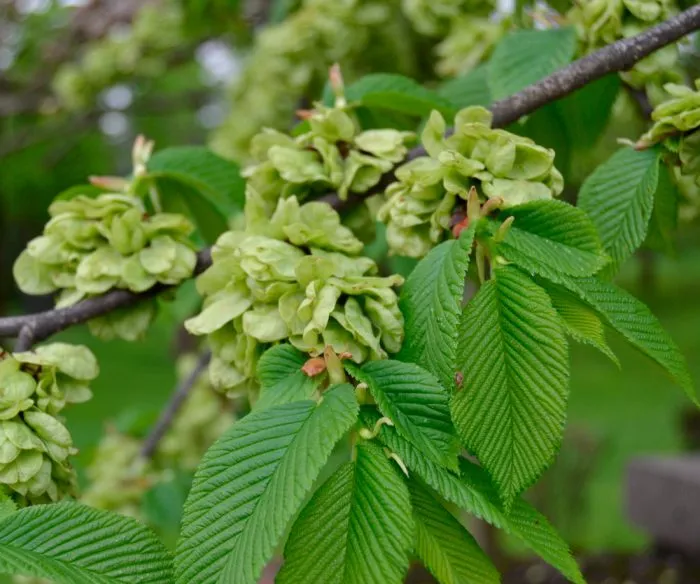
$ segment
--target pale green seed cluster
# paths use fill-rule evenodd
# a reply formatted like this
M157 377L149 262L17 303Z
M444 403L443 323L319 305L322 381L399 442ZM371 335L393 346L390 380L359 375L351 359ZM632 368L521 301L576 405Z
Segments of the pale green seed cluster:
M254 161L243 173L248 179L248 187L256 191L267 204L269 213L273 213L279 198L294 196L301 200L315 194L322 194L332 191L337 192L341 199L346 199L350 192L365 193L377 185L383 175L404 159L408 151L406 143L414 138L414 133L387 129L361 131L353 115L341 107L327 108L318 103L315 109L308 114L309 131L295 138L273 130L265 130L253 138L251 145L251 154Z
M231 231L222 235L212 250L213 265L197 279L197 287L205 299L203 312L186 322L187 330L196 335L208 334L214 355L210 368L211 381L216 387L234 393L256 389L254 377L258 357L270 344L287 341L309 355L319 355L328 344L338 353L348 352L357 363L370 359L386 358L387 352L398 352L403 338L403 320L393 287L402 283L400 276L376 277L377 266L370 258L358 256L364 245L343 225L337 213L325 203L315 202L300 205L295 197L280 200L270 219L264 211L264 201L250 190L246 207L246 227L244 231Z
M438 57L436 70L439 75L447 77L455 77L466 74L488 58L496 45L508 30L510 23L507 19L494 20L484 16L477 16L470 14L455 18L452 22L449 33L437 46L435 50Z
M386 189L387 202L379 209L378 219L387 225L387 239L391 253L412 257L421 257L446 236L455 204L459 198L466 200L470 188L474 186L482 197L502 199L501 206L508 207L539 199L548 199L558 196L563 189L563 177L554 166L554 151L537 145L532 140L498 129L491 129L492 116L489 111L480 107L468 107L455 116L454 134L445 138L446 124L441 115L434 111L423 131L422 142L428 154L408 162L396 170L397 181Z
M88 383L98 375L99 369L96 359L86 347L56 343L38 347L34 351L0 355L0 483L12 492L16 501L23 505L55 501L75 492L75 475L68 458L76 453L70 433L57 416L67 404L85 402L92 396Z
M671 98L657 106L652 113L653 126L637 141L637 147L646 148L661 142L677 160L677 166L674 166L676 183L683 198L680 208L680 217L689 220L697 216L700 208L700 195L698 189L700 185L700 116L700 80L695 81L695 91L690 87L672 84L667 84L664 88Z
M401 17L399 0L304 0L299 8L282 22L267 27L256 37L254 47L242 76L233 89L229 117L213 136L212 147L222 155L243 161L248 159L250 141L263 127L286 128L291 126L298 100L304 96L320 95L327 77L328 67L334 63L341 63L348 78L358 78L364 73L375 71L392 71L411 75L416 69L414 49L405 36L410 32Z
M122 80L137 76L157 77L167 71L168 63L167 56L181 45L183 38L182 28L183 16L181 8L176 1L147 3L138 11L129 27L121 26L99 40L88 44L80 60L63 65L57 72L53 81L53 89L62 107L71 110L84 108L90 105L100 91Z
M573 7L567 14L567 20L575 26L585 54L621 39L637 35L650 26L663 22L678 11L676 0L590 0L583 2L575 2ZM682 82L683 76L679 61L679 53L676 45L668 45L640 61L631 70L621 74L622 78L633 87L646 90L653 103L657 103L665 97L662 88L664 84L671 82Z
M661 142L669 138L683 137L700 127L700 79L695 82L696 89L681 85L671 84L666 85L665 90L672 97L654 109L651 116L653 123L652 127L640 138L639 145L645 147Z
M82 503L94 507L117 512L127 516L139 518L141 514L141 501L146 491L163 478L162 474L151 469L149 464L140 457L141 441L131 436L119 432L113 428L109 428L95 450L92 461L86 472L89 485L80 497Z
M188 237L194 227L186 217L176 214L159 213L148 215L141 199L127 194L103 194L96 197L78 196L72 199L55 201L49 208L50 220L45 226L43 234L29 242L14 264L13 273L19 288L27 294L44 294L59 292L56 303L58 307L69 306L87 297L103 293L116 287L142 293L157 284L176 284L192 275L197 260ZM144 305L92 321L91 330L102 337L118 336L132 340L139 337L148 326L154 309L153 304Z
M235 420L234 416L222 401L222 397L213 390L206 377L202 374L193 386L190 394L170 426L169 430L161 440L153 457L147 461L141 456L142 442L134 436L109 428L99 444L87 472L89 485L79 499L85 504L130 516L140 518L142 501L145 493L158 482L167 481L175 470L194 471L208 448ZM196 356L184 355L177 362L178 379L186 378L195 366Z
M470 17L487 16L495 9L495 2L491 0L402 0L402 8L404 13L416 30L422 34L430 36L440 36L446 33L451 23L462 15L469 15Z

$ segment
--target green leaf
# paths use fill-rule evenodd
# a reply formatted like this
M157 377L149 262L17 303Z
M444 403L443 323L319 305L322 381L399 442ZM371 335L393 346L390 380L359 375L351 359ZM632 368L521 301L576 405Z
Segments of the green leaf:
M474 236L474 227L462 231L459 239L446 241L437 246L424 258L420 261L408 278L401 292L400 307L405 319L405 341L397 357L400 361L409 361L417 364L434 374L445 388L454 388L455 358L459 320L462 310L465 277L468 269Z
M177 584L223 584L256 583L283 536L289 522L294 517L337 442L357 419L357 404L351 385L342 385L325 392L320 403L308 400L277 406L251 413L233 426L206 453L196 475L185 507L182 531L175 560Z
M658 184L660 155L658 149L652 149L639 151L629 148L625 148L618 151L590 175L583 184L580 190L578 204L580 208L587 212L599 233L604 248L612 258L612 262L606 271L614 273L644 240L654 203L654 195Z
M50 579L58 584L172 584L172 562L168 552L149 529L134 519L73 503L60 503L25 508L0 520L0 573L33 576Z
M460 460L460 476L433 463L411 444L400 436L393 428L382 426L378 437L391 451L398 455L412 473L416 475L445 499L481 519L516 536L539 556L566 576L569 580L578 584L585 584L577 564L571 556L568 546L543 516L522 498L516 498L509 515L504 511L493 483L484 469L464 459ZM361 410L363 421L372 428L379 416L365 407Z
M545 30L518 30L507 34L496 47L489 61L489 85L494 99L503 99L546 77L571 62L574 56L576 47L576 34L572 26Z
M659 169L659 179L656 192L654 196L654 205L645 242L648 247L668 253L673 253L674 249L673 238L677 228L680 194L667 166L662 163Z
M167 206L167 199L172 191L185 197L185 204L201 216L204 212L201 207L207 207L221 217L225 223L244 208L245 196L245 180L241 177L239 165L218 156L205 147L193 146L168 148L155 153L148 162L149 177L154 179L159 190L163 204ZM193 199L199 199L198 206ZM180 188L175 188L173 181Z
M367 384L382 414L391 419L400 434L410 441L435 462L450 468L456 469L459 445L450 416L449 399L449 392L439 384L438 380L429 372L414 364L390 360L370 361L360 368L352 363L345 363L349 373L358 380Z
M605 331L603 323L592 308L564 288L554 284L548 284L546 288L553 306L560 317L563 326L566 333L579 342L591 345L607 356L619 367L619 361L608 345L605 336Z
M194 223L197 229L195 236L195 242L198 246L213 245L221 234L228 229L228 224L225 216L205 199L199 196L195 189L184 183L173 178L161 177L157 184L163 212L178 213L189 217Z
M481 106L488 107L493 100L489 90L488 81L489 70L487 64L482 64L477 67L465 75L451 79L445 82L437 89L437 93L449 101L455 108L460 109L470 106Z
M305 375L301 370L307 359L305 355L290 345L286 344L281 344L268 349L262 356L257 366L257 376L261 386L260 396L254 407L255 411L274 406L298 401L311 399L318 386L319 382Z
M340 467L318 490L301 513L294 525L285 548L285 562L276 580L277 584L285 584L317 582L327 584L400 584L408 568L408 554L413 543L414 528L408 491L398 469L375 444L361 442L357 447L357 459Z
M513 266L495 269L493 280L487 281L466 308L462 322L457 362L464 376L463 389L453 396L452 413L457 431L465 445L475 455L494 478L506 507L510 506L518 494L533 483L554 458L560 444L565 421L569 371L567 343L559 319L546 292Z
M698 403L693 384L685 359L678 347L656 318L646 306L629 293L610 282L592 278L575 279L571 278L561 282L567 288L593 307L608 324L627 339L631 344L654 360L666 370L674 381L684 389L693 402Z
M554 103L556 109L560 112L566 134L572 147L580 151L592 147L597 143L606 127L611 115L613 106L620 91L621 83L619 75L611 74L587 85L570 95Z
M416 481L409 481L409 487L416 529L416 552L423 563L441 584L499 584L500 575L488 557L481 549L476 541L463 525L424 487Z
M496 244L497 253L532 274L541 274L554 279L560 274L579 276L588 276L594 274L604 265L607 259L603 252L595 229L585 212L564 202L552 200L541 200L529 202L509 209L504 213L515 218L502 242ZM498 224L491 220L489 224L492 234L496 231Z
M434 108L447 117L452 117L458 109L448 100L437 93L421 86L412 79L396 74L377 73L365 76L346 88L346 98L349 103L358 102L365 106L391 110L397 112L421 117L429 115Z

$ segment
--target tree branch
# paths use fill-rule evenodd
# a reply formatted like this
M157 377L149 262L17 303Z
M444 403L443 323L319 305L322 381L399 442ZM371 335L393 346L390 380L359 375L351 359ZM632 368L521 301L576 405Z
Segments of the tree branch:
M638 62L655 51L676 41L688 34L700 28L700 5L697 5L656 26L650 28L635 36L618 41L572 63L566 67L510 97L496 102L491 107L494 117L494 126L503 127L547 104L561 98L610 73L628 70Z
M190 394L196 382L207 367L211 358L211 351L204 351L200 356L195 366L188 376L177 386L169 401L166 406L162 411L158 420L145 440L142 447L141 452L142 457L147 458L151 458L155 453L159 443L171 425L183 405Z
M700 28L700 5L696 5L657 26L650 28L638 35L618 41L576 61L516 94L493 104L490 108L494 115L493 127L503 127L549 103L563 97L584 86L610 73L626 70L656 50L674 42L691 32ZM116 290L103 295L88 299L68 308L51 310L30 315L0 318L0 337L15 337L26 325L33 333L33 342L40 342L52 335L69 327L108 313L116 309L132 305L143 299L149 298L174 287L159 285L143 293L138 294L123 290ZM382 191L393 179L393 171L385 174L377 187L361 195L355 195L342 202L336 193L328 193L319 199L339 210L347 209L368 197ZM196 274L200 273L211 264L210 250L206 249L199 253ZM426 153L422 146L409 151L408 160Z
M610 73L625 71L655 51L676 41L688 34L700 28L700 5L697 5L654 27L648 29L638 35L618 41L572 63L549 76L513 95L492 104L489 108L493 114L493 127L502 128L535 111L541 107L566 96L590 83L599 79ZM377 192L373 189L365 193L340 201L336 193L329 193L320 199L336 207L340 206L347 208ZM427 153L421 145L409 151L407 159L411 160ZM383 176L382 184L390 183L393 178L393 171ZM446 133L450 134L453 130L449 128Z
M131 306L145 299L154 297L163 292L178 287L159 284L142 293L136 293L126 290L114 290L102 295L89 298L69 307L49 310L33 314L12 317L0 318L0 337L16 337L25 328L31 331L34 343L39 343L50 336L77 324L83 323L96 317L101 316L118 309ZM199 274L211 265L211 249L207 248L197 253L197 262L194 273Z

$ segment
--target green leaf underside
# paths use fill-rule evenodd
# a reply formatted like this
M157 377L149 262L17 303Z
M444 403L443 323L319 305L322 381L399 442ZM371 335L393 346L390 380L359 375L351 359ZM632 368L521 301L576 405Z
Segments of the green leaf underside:
M464 376L463 388L452 399L452 415L458 433L467 448L475 454L494 479L506 507L510 506L517 495L533 483L552 460L560 444L565 421L568 392L568 349L559 318L546 292L513 266L495 269L494 278L486 282L465 310L458 352L458 365Z
M364 76L346 89L346 98L349 103L358 102L369 107L377 107L420 117L429 115L433 109L440 111L443 115L451 117L457 110L450 101L436 93L420 85L412 79L396 74L377 73Z
M255 411L278 405L310 399L316 390L318 382L304 374L301 369L307 359L305 355L290 345L286 344L280 344L269 349L262 355L257 367L257 376L261 386L259 399L254 405Z
M605 329L603 323L594 310L588 305L562 287L554 284L547 284L546 289L550 297L553 306L560 317L565 332L576 341L593 346L607 356L619 367L619 361L608 345L605 336Z
M619 75L613 73L589 84L563 99L556 101L554 105L560 114L570 145L579 151L592 147L601 139L601 135L609 121L613 106L619 93L621 82Z
M455 359L459 318L461 314L464 291L464 281L469 264L471 248L475 230L471 227L461 233L459 240L449 240L435 247L416 267L409 276L401 292L400 307L405 319L406 339L397 358L402 361L409 361L417 364L434 374L446 389L454 387Z
M659 178L656 192L654 196L654 205L651 216L645 244L651 248L660 250L666 253L674 253L673 236L677 227L678 217L678 209L680 194L667 166L662 163L659 168Z
M295 522L285 548L285 562L276 580L277 584L287 584L316 582L327 584L400 584L409 566L408 554L413 543L414 528L408 491L397 467L386 456L380 447L370 443L359 443L356 460L343 465L319 488Z
M155 179L165 178L176 180L193 189L227 219L241 210L245 201L245 182L236 163L220 157L205 147L197 146L171 147L155 153L148 162L148 173Z
M584 583L580 570L571 555L567 544L541 514L522 498L515 499L509 514L504 511L493 483L484 469L464 459L460 459L460 477L434 463L393 429L382 425L379 436L380 440L405 463L408 469L445 499L473 515L516 536L540 557L558 570L572 582ZM380 416L366 407L362 411L362 419L370 428Z
M357 404L352 386L342 384L327 391L319 404L313 401L301 401L273 407L250 414L227 431L207 452L197 472L185 507L182 532L175 559L176 583L221 584L256 583L293 517L298 510L335 445L357 419Z
M684 356L669 334L665 331L658 320L645 305L629 293L610 282L592 278L570 278L561 282L564 286L594 308L607 323L635 347L654 360L665 369L674 381L680 385L694 402L698 403L693 384Z
M488 81L489 70L487 64L482 64L477 67L465 75L447 81L440 86L437 91L438 94L451 102L456 108L460 109L471 106L481 106L488 107L493 100L489 90Z
M499 584L500 576L488 557L481 549L471 534L426 488L416 481L409 481L409 487L416 529L416 552L422 562L441 584Z
M432 374L414 364L395 361L371 361L360 368L353 364L347 364L348 370L353 377L369 386L370 391L383 415L391 419L400 434L419 448L436 463L456 470L459 445L450 416L449 393Z
M645 238L654 203L654 194L658 186L660 154L656 149L637 151L629 147L619 150L588 177L581 187L578 202L579 207L587 212L594 224L600 236L604 248L612 258L612 262L608 269L612 274L641 244Z
M576 37L574 29L569 27L544 30L520 30L508 33L496 47L489 61L489 85L494 99L503 99L542 79L568 64L573 59L576 47Z
M506 214L514 217L514 221L508 231L504 240L497 244L497 252L529 273L545 275L554 279L559 273L581 277L592 275L605 265L606 259L593 224L584 212L568 204L558 201L549 200L545 201L534 201L508 209ZM491 221L489 226L493 234L497 228L497 221Z
M59 503L25 508L0 521L0 573L25 575L50 579L58 584L172 584L172 562L168 552L149 529L134 519L72 503Z

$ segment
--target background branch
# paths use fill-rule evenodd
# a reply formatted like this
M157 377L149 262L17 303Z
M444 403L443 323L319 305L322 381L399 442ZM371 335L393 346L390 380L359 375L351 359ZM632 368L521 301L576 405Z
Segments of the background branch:
M584 86L612 72L624 71L656 50L674 42L700 27L700 5L696 5L659 25L647 30L636 36L621 40L580 59L512 96L494 103L491 107L494 117L493 127L503 127L549 103L563 97ZM135 293L124 290L115 290L103 295L84 300L73 306L29 315L0 318L0 337L15 337L27 326L33 342L37 343L73 325L82 323L120 308L130 306L144 299L153 297L173 286L158 285L143 293ZM383 191L394 179L393 171L384 175L378 185L366 193L341 200L336 193L329 193L318 199L331 205L337 210L343 210L353 206L370 196ZM199 251L195 274L199 274L211 265L210 249ZM422 146L409 151L408 160L426 153Z
M166 406L162 411L158 420L145 440L140 454L145 458L150 458L155 454L158 444L165 434L183 405L189 396L196 382L208 366L211 356L211 351L204 351L200 356L195 366L188 376L177 386L169 401Z

